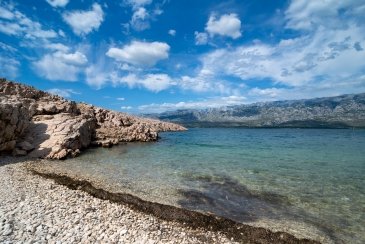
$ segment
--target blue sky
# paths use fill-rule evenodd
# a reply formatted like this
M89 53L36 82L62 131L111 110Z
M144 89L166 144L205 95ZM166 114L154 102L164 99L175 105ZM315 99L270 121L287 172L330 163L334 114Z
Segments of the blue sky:
M42 0L32 1L0 0L0 76L34 86L77 101L83 101L114 110L135 113L145 113L188 108L202 108L224 106L261 101L308 98L353 93L365 92L365 0L335 0L252 1L234 0L229 1L197 0Z

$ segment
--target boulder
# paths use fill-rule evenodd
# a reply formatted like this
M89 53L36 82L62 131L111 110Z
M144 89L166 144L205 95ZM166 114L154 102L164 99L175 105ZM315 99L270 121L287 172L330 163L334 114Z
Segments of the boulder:
M25 151L30 151L35 148L34 147L31 143L30 143L27 141L23 141L19 143L18 142L17 147Z

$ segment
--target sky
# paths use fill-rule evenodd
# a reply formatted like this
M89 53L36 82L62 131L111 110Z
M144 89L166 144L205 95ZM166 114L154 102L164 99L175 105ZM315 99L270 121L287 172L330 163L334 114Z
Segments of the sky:
M134 113L153 113L179 109L198 109L276 100L299 99L365 92L365 0L288 0L284 1L250 0L230 0L226 1L206 0L27 0L0 0L0 76L45 90L72 100L85 102L118 111Z

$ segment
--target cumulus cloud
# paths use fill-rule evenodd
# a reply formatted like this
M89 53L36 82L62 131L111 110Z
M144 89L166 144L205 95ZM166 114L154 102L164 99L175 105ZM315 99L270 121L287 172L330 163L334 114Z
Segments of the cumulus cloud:
M155 65L159 61L168 58L169 54L170 47L168 44L161 42L147 42L133 41L132 43L121 48L116 48L114 47L109 49L106 54L107 56L119 61L137 66L146 67L150 67Z
M286 18L286 28L294 29L300 31L298 37L291 39L283 39L277 43L264 43L258 40L250 44L245 44L241 46L217 49L201 56L201 65L197 77L183 77L182 87L194 87L199 90L205 90L222 77L236 80L242 83L254 81L258 82L262 81L267 85L268 81L272 81L272 87L264 88L254 88L250 90L246 87L242 88L252 100L299 98L307 98L315 96L330 96L345 93L365 91L365 81L363 73L365 66L363 59L365 52L363 48L365 44L365 27L359 20L365 18L353 9L365 9L365 3L349 1L345 3L339 3L331 1L319 1L311 2L298 0L291 2L285 14ZM342 22L334 26L327 20L328 16ZM275 88L278 84L288 88ZM306 16L302 19L302 14ZM310 23L305 22L310 19Z
M208 34L204 32L200 32L196 31L194 32L195 38L195 44L198 45L204 45L208 43Z
M45 55L39 60L33 63L34 69L38 75L50 80L78 81L78 75L83 71L83 67L88 61L86 57L83 53L79 52L71 53L64 53L58 50L57 52L50 54Z
M199 101L192 101L173 103L166 103L156 104L156 103L144 105L139 106L138 109L144 113L159 113L167 111L172 111L182 109L193 109L214 108L228 106L243 104L245 102L246 98L242 96L226 96L224 97L213 97L208 99L204 99Z
M99 4L98 3L94 3L91 10L79 11L75 11L67 12L63 14L63 18L66 23L70 25L74 33L81 36L89 33L95 30L98 30L100 26L104 19L104 14L103 10Z
M53 30L45 30L39 22L32 20L22 13L14 8L13 6L9 5L5 5L0 7L0 32L4 33L4 34L13 36L22 37L25 39L31 40L40 39L44 40L57 37L59 35Z
M176 30L172 29L171 28L168 32L169 35L174 36L176 35Z
M156 20L157 16L162 14L163 10L159 8L165 3L165 2L155 4L153 9L147 5L149 5L152 3L152 0L125 0L124 2L128 5L132 7L132 15L131 20L127 23L122 24L125 29L126 29L125 33L129 35L130 28L131 28L136 31L142 31L150 28L150 22Z
M48 49L57 51L68 52L70 48L65 45L61 43L46 43L44 47Z
M361 28L352 24L348 29L338 30L328 30L320 28L313 34L294 39L284 40L277 44L271 45L258 42L250 45L245 45L234 48L217 49L207 54L202 57L202 69L210 70L216 75L222 74L239 78L242 80L259 79L270 79L275 82L291 86L303 86L318 81L318 79L325 79L329 82L333 82L339 78L347 77L349 78L356 74L359 75L365 67L365 63L361 61L364 55L363 51L358 51L356 43L360 45L364 45L365 37Z
M140 7L134 12L131 19L130 24L132 28L138 31L141 31L149 28L150 27L149 20L150 16L146 9L144 7Z
M226 36L230 37L234 39L241 37L241 22L237 15L237 14L232 13L230 14L225 14L221 16L218 18L217 16L213 14L210 16L205 28L206 32L207 32L212 36L217 35Z
M114 84L123 84L127 85L132 88L135 87L143 87L149 90L154 92L158 92L164 90L168 88L174 84L173 80L167 75L165 74L148 74L139 76L135 74L129 74L129 75L122 77L117 77L119 78L113 80Z
M76 53L69 53L57 52L53 54L54 57L59 59L61 61L68 64L78 66L86 64L88 60L84 54L78 51L74 52Z
M53 7L64 7L68 4L69 0L45 0Z
M47 92L52 93L50 94L61 96L61 97L68 98L75 94L82 94L78 92L77 92L72 89L65 89L54 88L47 90Z

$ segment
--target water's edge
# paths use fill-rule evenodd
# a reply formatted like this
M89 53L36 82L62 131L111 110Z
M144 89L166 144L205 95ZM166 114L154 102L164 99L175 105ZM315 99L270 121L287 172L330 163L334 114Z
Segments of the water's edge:
M192 228L197 229L220 232L224 234L229 238L240 243L320 243L316 241L307 239L299 239L289 233L283 232L273 232L267 229L259 227L255 227L248 225L236 222L227 218L215 216L215 215L198 212L159 203L142 200L141 198L125 193L114 193L100 188L96 188L93 184L88 181L75 179L66 175L60 175L52 173L46 173L38 171L33 168L27 168L30 172L41 177L54 180L58 184L65 186L72 190L81 190L96 198L120 204L126 205L135 210L143 213L152 215L161 219L168 221L176 222Z

